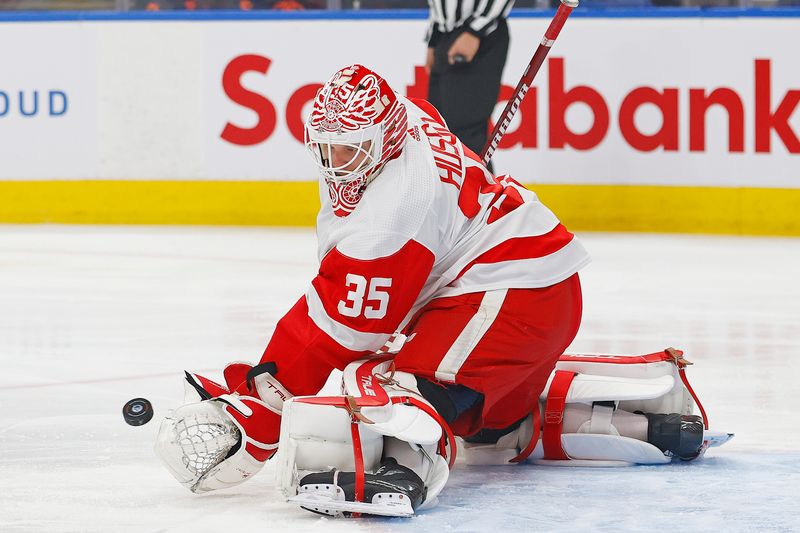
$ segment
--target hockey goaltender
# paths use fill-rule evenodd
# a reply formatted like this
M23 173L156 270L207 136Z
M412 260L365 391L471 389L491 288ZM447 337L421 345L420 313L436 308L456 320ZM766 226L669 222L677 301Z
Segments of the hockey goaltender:
M492 176L478 156L456 139L431 103L398 95L380 75L359 64L338 70L318 92L305 127L305 146L319 170L321 207L317 221L319 270L306 292L279 322L258 364L232 363L224 369L224 386L194 373L186 373L187 402L162 420L155 452L180 483L197 493L235 486L255 474L275 455L279 480L289 499L307 510L336 516L371 515L408 516L433 505L446 484L458 447L468 464L503 464L529 461L577 464L654 464L698 458L707 446L724 442L728 435L709 432L703 417L692 414L696 401L685 379L683 354L674 349L636 357L562 355L578 331L583 306L578 271L590 261L584 247L534 194L508 176ZM337 395L319 394L334 368L344 371Z

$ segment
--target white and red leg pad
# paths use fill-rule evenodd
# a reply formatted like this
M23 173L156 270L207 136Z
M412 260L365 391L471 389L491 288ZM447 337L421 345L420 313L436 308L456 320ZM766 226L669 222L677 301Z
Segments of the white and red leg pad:
M406 516L414 512L410 507L361 501L356 488L356 501L348 502L334 485L298 494L298 482L305 474L332 470L361 473L375 471L384 455L394 457L399 463L414 470L425 482L427 495L422 507L432 506L449 476L449 464L442 454L446 447L440 418L418 392L414 375L400 372L389 374L392 359L386 357L378 359L359 361L348 366L343 373L343 396L296 397L285 403L278 456L278 482L290 500L303 506L323 509L331 514L346 512L393 516ZM452 440L449 449L455 450Z
M671 457L647 442L647 418L634 412L692 414L697 405L705 422L705 447L719 445L731 438L732 434L709 431L705 412L687 381L684 370L687 363L679 350L669 349L662 352L638 356L563 355L557 365L540 397L541 438L533 448L529 440L538 437L533 430L533 416L529 417L516 431L504 436L494 445L465 443L465 455L469 464L499 464L527 446L530 458L536 463L563 466L621 466L635 464L659 464L671 462Z

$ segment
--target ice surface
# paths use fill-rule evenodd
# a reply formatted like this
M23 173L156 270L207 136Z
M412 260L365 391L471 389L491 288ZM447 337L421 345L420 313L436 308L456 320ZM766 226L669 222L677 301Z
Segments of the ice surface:
M312 230L146 227L0 226L0 531L4 532L309 531L353 532L368 531L798 531L800 480L800 386L800 239L600 234L580 235L595 260L582 274L585 304L584 322L570 351L639 354L676 346L696 363L688 372L710 415L713 428L737 432L734 440L694 463L620 469L554 468L529 465L479 468L457 465L436 509L409 519L335 520L312 515L283 502L272 481L272 465L249 482L231 490L197 496L180 487L156 460L151 448L160 416L180 402L182 369L204 371L214 378L228 360L257 360L276 321L304 291L316 267L315 237ZM126 426L120 412L125 401L139 395L151 399L157 412L154 422L138 428Z

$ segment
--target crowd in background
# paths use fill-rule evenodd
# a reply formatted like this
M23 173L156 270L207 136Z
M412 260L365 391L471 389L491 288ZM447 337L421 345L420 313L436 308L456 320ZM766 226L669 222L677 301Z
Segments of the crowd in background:
M115 10L119 11L138 10L198 10L217 9L250 10L357 10L380 9L426 9L428 5L427 0L0 0L0 10ZM800 0L590 0L585 3L590 7L617 7L624 8L657 7L777 7L800 6ZM514 9L523 8L544 9L558 6L558 0L516 0Z

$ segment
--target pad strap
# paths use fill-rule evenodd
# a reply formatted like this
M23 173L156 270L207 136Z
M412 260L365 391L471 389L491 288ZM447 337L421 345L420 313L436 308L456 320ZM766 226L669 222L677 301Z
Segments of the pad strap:
M588 423L588 433L597 434L605 434L614 435L618 433L612 425L612 421L615 408L615 402L611 401L595 401L592 405L592 412L591 417Z
M447 423L431 405L412 396L400 396L391 398L392 403L401 403L415 406L429 415L442 427L442 436L439 442L438 451L440 455L448 460L448 466L451 470L455 461L457 448L454 434Z
M679 375L684 385L689 392L700 412L703 420L705 430L709 430L709 421L705 410L698 397L689 383L688 378L685 372L685 367L692 364L683 357L683 351L672 348L666 348L665 353L671 356L677 367ZM695 458L702 456L711 443L705 439L698 454Z
M515 457L508 461L514 463L520 463L526 460L534 450L539 440L541 420L540 409L538 401L537 401L532 414L532 435L528 445Z
M351 434L353 442L355 471L355 487L354 502L363 502L364 497L365 477L365 468L361 440L358 425L359 421L355 416L351 416ZM359 517L360 513L355 513L354 516Z
M709 430L709 423L707 415L698 397L689 383L685 371L686 366L693 364L683 357L684 353L683 351L672 348L668 348L663 351L668 355L678 368L679 375L684 385L689 392L701 413L704 423L704 429Z
M354 462L355 466L355 488L354 501L363 503L365 482L365 466L359 427L360 422L372 423L364 419L360 412L360 408L365 405L369 406L381 401L370 397L340 396L336 397L307 397L299 398L295 401L304 403L328 405L346 409L350 415ZM456 443L454 435L445 420L429 404L414 397L405 395L386 398L393 404L398 403L415 406L429 415L442 427L442 437L439 442L438 451L440 455L448 460L448 467L452 468L456 458ZM352 515L360 516L359 512Z
M554 376L547 395L542 438L544 455L544 459L555 460L569 460L569 456L563 450L561 439L565 402L570 386L576 373L567 371L557 370Z

